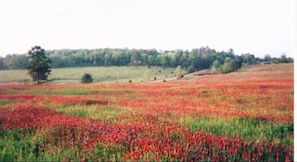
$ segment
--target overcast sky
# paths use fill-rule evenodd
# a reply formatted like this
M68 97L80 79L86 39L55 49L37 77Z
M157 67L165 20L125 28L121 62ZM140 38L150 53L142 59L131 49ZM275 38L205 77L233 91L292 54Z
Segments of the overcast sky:
M283 53L294 58L295 46L295 6L294 0L0 0L0 55L19 53L26 53L31 46L38 45L47 50L69 48L74 49L87 48L91 49L108 47L115 48L153 48L163 50L199 48L203 46L208 46L218 51L234 49L235 54L250 53L260 57L266 54L279 57Z

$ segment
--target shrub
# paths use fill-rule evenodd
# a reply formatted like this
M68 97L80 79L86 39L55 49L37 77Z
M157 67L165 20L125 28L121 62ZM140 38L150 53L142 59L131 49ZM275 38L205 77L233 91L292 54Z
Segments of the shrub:
M177 66L176 70L175 71L175 76L178 78L176 79L180 79L183 74L183 72L181 66Z
M81 83L89 83L93 82L93 79L91 74L86 73L82 76Z

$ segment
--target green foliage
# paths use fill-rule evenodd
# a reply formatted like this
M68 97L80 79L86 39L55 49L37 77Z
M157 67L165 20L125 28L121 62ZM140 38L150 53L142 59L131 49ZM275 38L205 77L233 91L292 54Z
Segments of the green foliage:
M187 67L186 71L189 73L195 72L195 69L193 65L191 65Z
M117 121L116 120L116 118L121 115L128 112L127 110L119 108L107 107L109 108L89 108L91 107L86 104L84 105L78 104L75 104L71 105L61 105L53 108L57 111L57 112L62 113L67 115L83 117L87 117L95 119L104 119L109 122ZM103 105L100 103L98 103L98 105Z
M290 58L286 57L285 53L284 55L283 53L279 59L278 58L278 63L293 63L294 62L293 58L288 57Z
M232 72L232 63L230 62L226 62L228 63L224 63L221 69L222 73L228 73Z
M0 134L1 138L0 143L0 151L1 149L0 156L0 160L3 161L34 161L38 160L38 156L42 155L42 154L39 149L40 143L40 138L35 135L34 137L33 133L34 135L37 131L33 129L29 129L24 131L18 129L8 130L1 130L1 128L0 127L1 132Z
M273 59L271 57L270 54L266 54L264 57L264 61L269 62Z
M213 62L211 67L213 72L220 72L222 65L217 59Z
M15 103L16 102L8 101L10 100L0 99L0 105L4 106L7 105Z
M81 83L92 83L93 81L92 75L87 73L86 73L82 76L81 81Z
M26 55L25 54L17 55L18 54L15 54L11 55L7 55L1 62L1 57L0 60L0 69L2 69L6 67L8 69L22 69L26 68L26 67L28 64L28 59Z
M259 58L255 58L255 56L251 54L247 53L248 54L241 54L240 58L242 63L245 63L249 65L254 64L258 63L257 62L257 59L259 59Z
M46 81L48 76L51 72L51 63L52 61L47 57L44 49L43 49L39 46L33 46L28 52L29 65L27 67L28 73L31 77L34 82L35 82L36 80L39 85L40 81Z
M220 72L223 73L229 73L235 71L241 67L241 62L239 61L235 58L226 57L225 60L224 64L221 67Z
M232 58L230 57L226 57L224 63L228 63L232 61Z
M134 66L141 65L143 63L142 58L139 52L138 53L137 51L133 53L131 57L130 65Z
M176 70L175 71L175 75L177 78L178 79L182 78L183 74L183 70L182 70L181 66L177 66Z
M288 145L293 145L293 123L289 124L283 124L269 123L269 122L259 118L248 118L240 117L238 118L229 118L223 119L215 118L198 118L194 119L190 118L186 118L181 120L181 124L185 126L189 126L193 130L197 130L214 134L220 136L220 135L224 136L226 135L232 138L239 137L244 139L248 141L254 141L261 142L267 140L272 143L277 143Z
M234 67L231 63L225 65L223 72L222 69L223 64L228 62L235 58L237 62L252 65L260 62L279 63L290 63L294 62L293 58L287 57L283 54L280 58L272 58L268 55L263 58L265 59L257 58L252 54L242 54L238 56L234 54L234 50L224 51L219 52L206 46L207 47L195 48L189 51L180 49L168 51L158 51L155 49L131 49L123 48L125 49L113 48L90 49L70 50L72 49L51 50L46 51L48 59L52 60L51 67L55 68L68 67L97 66L137 66L141 65L154 66L172 67L174 68L178 65L186 67L188 72L193 72L197 70L207 69L211 67L213 71L226 73L234 71ZM21 69L29 65L29 59L24 55L8 55L5 57L0 57L0 69ZM217 60L221 64L221 68L212 64Z
M52 128L46 129L36 130L32 128L25 130L16 129L10 130L1 130L0 133L1 140L0 141L0 161L80 161L84 157L88 161L92 161L95 159L100 161L104 161L108 159L112 159L114 161L118 161L119 158L122 157L122 151L117 148L124 148L120 145L115 148L112 146L104 146L100 143L97 144L94 149L89 153L85 152L80 144L78 145L73 145L72 147L64 148L68 145L67 141L57 142L60 137L59 135L63 134L67 135L70 133L65 131L65 129L63 125ZM73 134L78 133L81 128L77 127L73 127ZM61 145L62 149L56 149L59 147L56 145ZM76 140L82 140L81 138Z

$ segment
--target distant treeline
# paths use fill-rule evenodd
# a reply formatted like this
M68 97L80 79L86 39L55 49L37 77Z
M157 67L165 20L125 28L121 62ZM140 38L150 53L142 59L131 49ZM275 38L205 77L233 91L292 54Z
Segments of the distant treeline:
M249 64L256 64L260 62L271 63L286 63L293 62L293 58L287 58L284 54L279 58L273 58L266 54L264 58L257 58L252 54L246 53L248 54L235 55L233 50L216 52L218 51L207 46L190 50L192 51L178 49L169 51L159 51L155 49L130 49L126 48L122 49L116 48L88 49L82 49L74 50L70 49L52 50L46 50L47 55L52 61L52 68L72 67L93 66L153 66L172 67L176 67L179 65L189 72L197 70L212 68L216 72L228 73L237 69L241 66L242 63ZM24 69L28 64L28 59L26 54L10 54L0 58L0 70L9 69Z

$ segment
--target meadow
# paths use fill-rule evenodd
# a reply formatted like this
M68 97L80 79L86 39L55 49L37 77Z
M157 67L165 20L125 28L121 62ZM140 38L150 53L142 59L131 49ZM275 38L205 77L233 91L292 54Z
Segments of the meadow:
M294 101L294 64L271 64L269 65L253 65L230 74L226 74L195 76L183 80L155 83L124 83L102 82L90 84L39 85L0 85L0 161L157 161L292 161L294 157L294 136L293 123Z
M56 68L52 69L51 75L47 78L54 83L79 83L84 73L88 73L92 75L94 82L126 82L126 83L130 80L133 82L140 82L144 79L144 75L146 68L145 66L140 66L136 67L130 66L111 66L107 67L87 67L65 68ZM27 70L0 70L0 83L30 83L30 76L27 74ZM172 77L175 70L175 68L169 68L155 67L151 67L151 78L152 80L155 76L157 80L158 79L166 79L166 77Z

